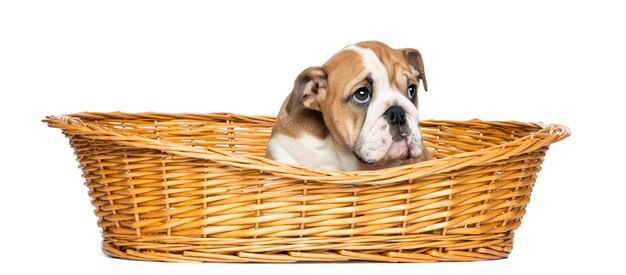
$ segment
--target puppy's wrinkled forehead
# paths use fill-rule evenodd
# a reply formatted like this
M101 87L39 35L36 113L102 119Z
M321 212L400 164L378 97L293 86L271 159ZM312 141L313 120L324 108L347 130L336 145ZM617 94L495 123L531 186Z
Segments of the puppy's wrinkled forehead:
M367 75L364 64L361 57L358 52L345 49L337 53L326 62L323 66L324 71L327 72L328 82L330 86L341 84L349 87L354 85L366 77Z
M344 82L358 82L367 77L371 78L375 82L382 82L396 89L406 84L408 78L412 78L411 71L402 53L380 42L372 41L368 42L363 42L348 46L330 58L324 66L325 71L329 73L329 82L340 80Z

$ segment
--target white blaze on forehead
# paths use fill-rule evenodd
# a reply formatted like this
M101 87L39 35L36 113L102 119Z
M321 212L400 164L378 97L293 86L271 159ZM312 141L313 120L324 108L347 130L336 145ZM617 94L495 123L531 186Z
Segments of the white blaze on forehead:
M366 155L377 156L384 155L392 144L391 140L385 144L375 148L366 145L378 144L377 140L381 138L380 127L380 119L388 108L395 105L400 106L406 113L406 119L412 133L409 139L414 142L413 146L417 146L414 141L418 140L421 141L421 134L418 125L418 112L416 106L407 98L405 94L392 87L389 79L389 74L385 66L378 57L371 49L359 47L355 45L350 45L343 50L352 50L360 55L366 74L370 76L372 81L372 100L370 101L363 126L357 140L355 149L362 152L357 152L362 158Z
M371 49L366 48L362 48L355 45L352 45L345 48L347 50L351 50L357 52L361 58L366 71L369 72L373 82L374 88L373 86L374 91L378 91L382 88L390 88L389 77L388 73L385 66ZM376 96L376 94L373 95Z

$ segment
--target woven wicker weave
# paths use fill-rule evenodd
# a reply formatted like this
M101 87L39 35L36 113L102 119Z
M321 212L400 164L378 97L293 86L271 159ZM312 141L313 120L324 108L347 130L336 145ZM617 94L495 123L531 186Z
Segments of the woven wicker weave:
M566 138L570 131L564 126L517 122L457 121L421 121L425 143L437 159L383 170L350 172L315 169L284 164L263 158L274 117L237 115L225 113L206 114L118 113L81 113L48 117L44 120L51 127L62 129L75 151L103 232L103 250L110 256L142 260L183 262L188 261L268 262L363 260L401 262L466 261L506 258L511 251L514 230L519 227L541 164L550 144Z

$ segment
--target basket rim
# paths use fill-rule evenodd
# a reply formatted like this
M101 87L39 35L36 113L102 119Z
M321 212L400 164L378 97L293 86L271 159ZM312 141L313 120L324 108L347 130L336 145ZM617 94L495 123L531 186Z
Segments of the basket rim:
M498 161L513 156L530 152L542 147L561 141L571 135L569 128L558 124L531 123L515 121L485 121L478 119L474 119L462 121L450 120L421 120L421 125L479 124L497 126L513 125L537 128L536 132L503 144L489 147L476 151L460 153L436 159L378 170L344 171L315 168L285 163L257 156L236 155L214 148L208 148L199 149L167 141L153 139L136 134L124 132L117 132L101 126L84 123L81 118L99 119L110 118L126 119L131 118L156 119L213 119L217 116L245 121L273 123L275 116L257 116L236 114L227 112L205 113L170 113L148 112L135 113L113 112L81 112L79 113L46 116L42 121L52 128L57 128L79 134L95 140L109 140L125 145L135 147L153 149L178 156L205 159L241 169L253 169L283 177L293 178L300 180L340 184L379 185L424 177L437 173L456 170L479 163L488 163Z

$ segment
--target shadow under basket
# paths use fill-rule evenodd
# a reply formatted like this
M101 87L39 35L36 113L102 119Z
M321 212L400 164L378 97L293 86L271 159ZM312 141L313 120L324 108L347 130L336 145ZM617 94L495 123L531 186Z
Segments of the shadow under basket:
M519 227L541 164L550 144L566 138L571 132L564 126L535 123L479 121L420 121L425 144L434 156L433 160L381 170L349 172L302 167L273 161L263 157L274 120L273 116L249 116L224 113L201 114L117 113L83 113L47 117L44 121L51 127L61 129L76 152L102 232L104 253L114 257L141 260L177 262L274 262L359 260L397 262L471 261L506 258L512 250L514 231Z

